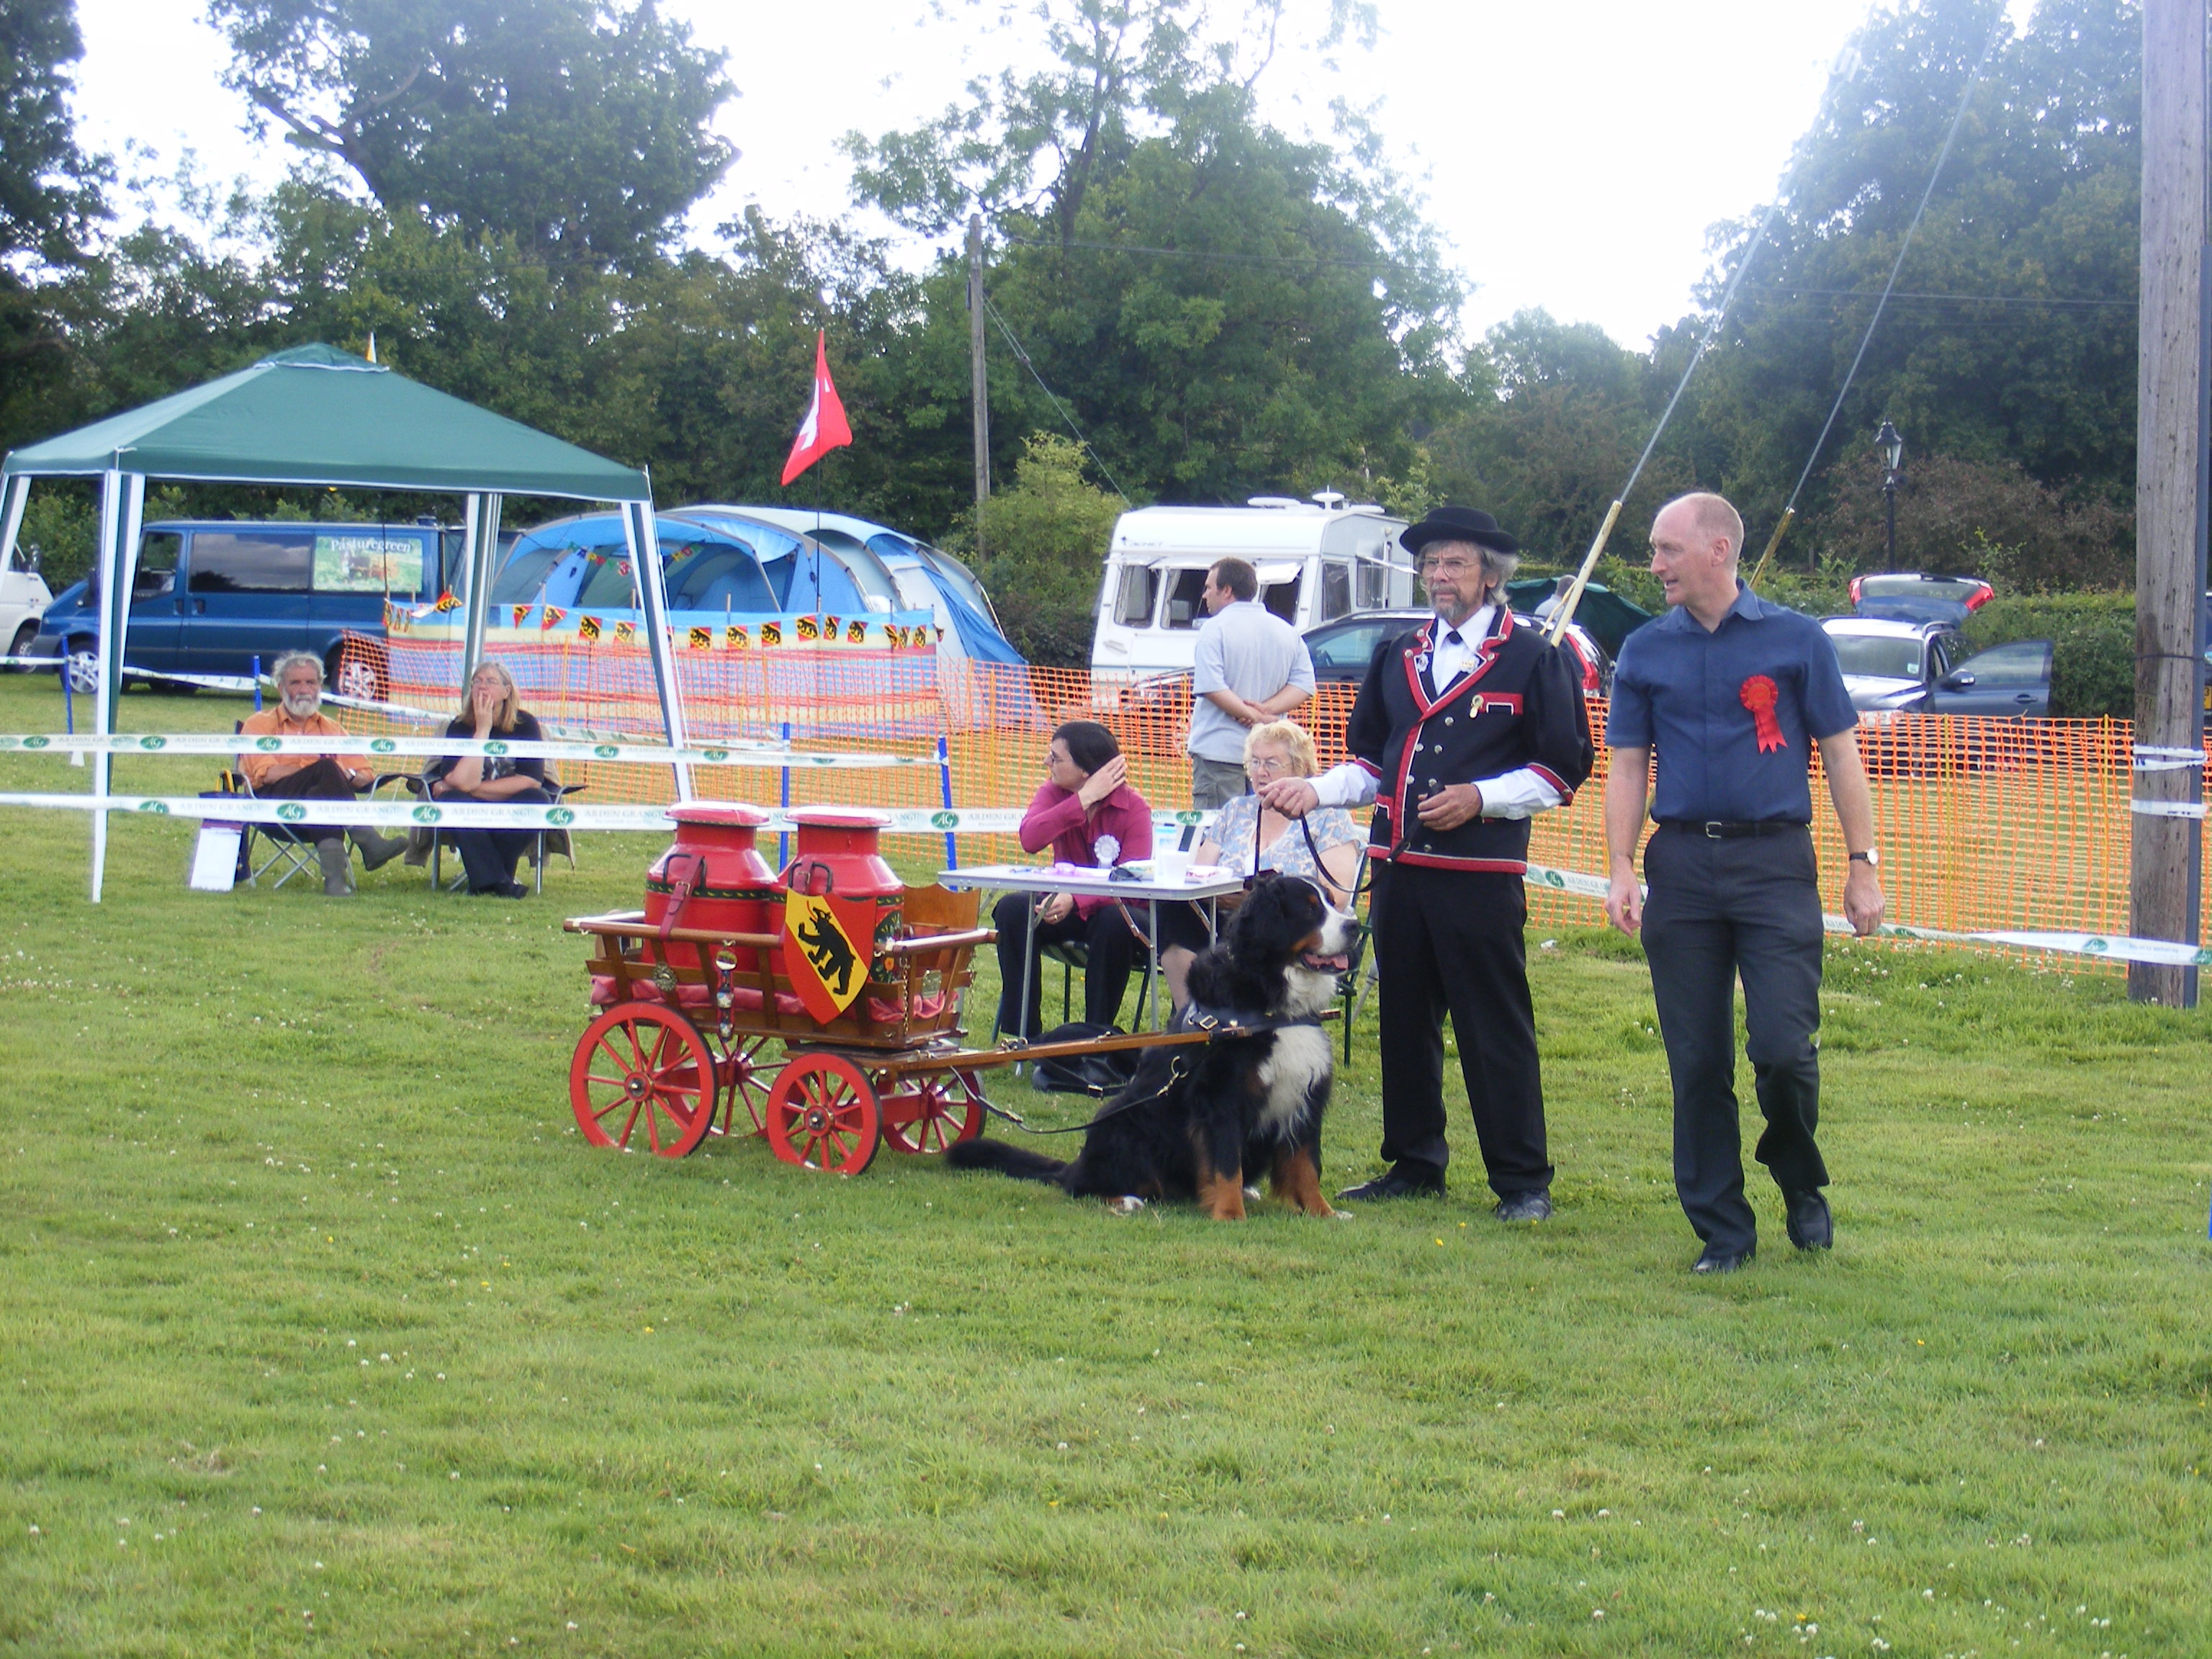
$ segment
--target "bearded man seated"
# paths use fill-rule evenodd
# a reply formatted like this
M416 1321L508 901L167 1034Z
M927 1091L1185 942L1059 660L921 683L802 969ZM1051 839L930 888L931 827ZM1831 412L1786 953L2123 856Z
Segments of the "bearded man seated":
M373 781L373 772L341 757L247 751L240 755L239 768L257 798L352 800ZM250 715L240 727L243 737L345 737L343 728L319 710L325 674L321 660L312 653L292 653L278 658L273 672L281 697L277 706ZM330 824L301 824L288 833L314 842L326 896L343 896L354 891L346 838L361 849L365 870L374 871L406 849L404 837L385 837L372 829Z

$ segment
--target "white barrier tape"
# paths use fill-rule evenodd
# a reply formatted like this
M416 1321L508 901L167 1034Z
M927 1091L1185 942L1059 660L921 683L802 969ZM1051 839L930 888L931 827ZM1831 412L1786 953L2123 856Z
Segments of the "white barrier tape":
M2139 744L2132 748L2132 766L2135 770L2146 772L2201 768L2207 763L2207 754L2201 749Z
M275 799L214 796L149 797L0 792L0 806L112 812L289 826L327 824L418 827L673 831L668 805L578 805L457 801ZM1026 811L1023 808L870 809L890 834L1006 835L1017 831ZM1205 824L1211 814L1189 811L1155 814L1156 839L1178 835L1183 827ZM790 810L754 807L766 816L763 833L787 833L800 827ZM742 803L706 800L691 803L700 806L738 805Z
M227 757L246 754L433 757L465 756L762 768L777 769L938 768L934 757L802 751L762 741L678 750L652 744L440 738L341 736L246 736L235 733L127 734L0 734L0 752L150 754Z
M2135 814L2163 817L2187 819L2203 819L2206 815L2205 804L2198 802L2149 800L2138 799L2130 801L2130 811Z
M2051 952L2173 966L2212 966L2212 950L2186 943L2130 937L2055 932L2006 931L1965 932L1884 923L1876 937L1933 943L2004 945ZM1528 867L1527 881L1541 887L1602 901L1610 894L1609 882L1605 878L1531 863ZM1831 934L1855 935L1856 928L1843 916L1824 915L1825 930Z

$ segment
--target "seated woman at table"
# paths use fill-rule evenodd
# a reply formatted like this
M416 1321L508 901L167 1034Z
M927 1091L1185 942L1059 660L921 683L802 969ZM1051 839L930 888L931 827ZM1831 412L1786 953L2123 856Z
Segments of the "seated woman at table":
M1052 734L1046 760L1047 781L1030 802L1018 831L1022 847L1033 854L1049 848L1055 861L1089 868L1148 860L1152 854L1152 811L1143 797L1127 782L1127 764L1111 731L1095 722L1079 720L1061 724ZM1030 963L1028 1006L1018 1025L1013 1017L1023 989L1030 905L1036 901L1036 945L1077 942L1086 946L1085 1020L1112 1025L1119 1011L1139 942L1123 905L1105 896L1011 893L1001 899L993 911L1001 984L1000 1033L1033 1038L1040 1028L1041 969Z
M441 757L426 769L434 799L514 805L550 803L553 798L545 787L543 759L472 755ZM516 684L504 665L488 659L477 667L463 706L443 735L454 738L543 740L543 732L534 717L520 708ZM460 854L471 893L523 899L529 890L514 878L517 861L535 839L535 830L461 828L441 831Z
M1247 793L1220 809L1193 855L1194 865L1218 865L1227 873L1248 877L1265 870L1316 880L1331 906L1348 908L1358 866L1358 849L1366 835L1340 806L1316 809L1300 825L1261 805L1256 795ZM1309 732L1285 718L1250 728L1245 738L1245 768L1255 787L1286 776L1311 777L1318 771L1316 750ZM1192 959L1207 941L1204 915L1195 903L1168 903L1161 905L1158 922L1161 966L1175 1009L1187 1001L1186 982Z

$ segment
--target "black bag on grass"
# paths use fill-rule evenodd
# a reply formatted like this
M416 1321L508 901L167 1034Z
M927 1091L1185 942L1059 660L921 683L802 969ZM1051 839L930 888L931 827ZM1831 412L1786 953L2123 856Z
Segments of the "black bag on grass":
M1030 1069L1030 1085L1038 1091L1078 1093L1101 1099L1119 1091L1133 1078L1141 1050L1133 1048L1046 1058L1034 1062ZM1036 1039L1038 1044L1049 1044L1123 1035L1119 1027L1074 1021L1048 1030Z

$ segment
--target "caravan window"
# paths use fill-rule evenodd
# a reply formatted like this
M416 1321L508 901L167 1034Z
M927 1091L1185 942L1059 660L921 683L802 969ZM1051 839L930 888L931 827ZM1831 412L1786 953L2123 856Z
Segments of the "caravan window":
M1191 629L1201 624L1209 616L1203 604L1203 592L1209 571L1204 568L1177 570L1168 591L1161 621L1162 626L1172 629Z
M1296 623L1302 575L1285 582L1263 585L1260 597L1266 610L1287 623Z
M1332 620L1352 609L1351 568L1344 564L1331 562L1322 566L1322 587L1318 621Z
M1151 567L1131 566L1124 568L1121 588L1114 614L1116 624L1143 628L1151 622L1157 590L1157 574Z

